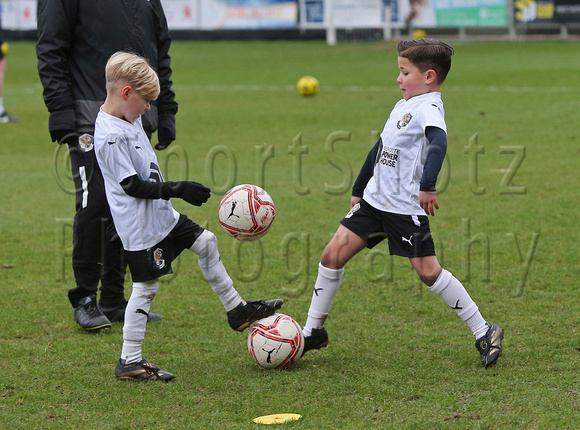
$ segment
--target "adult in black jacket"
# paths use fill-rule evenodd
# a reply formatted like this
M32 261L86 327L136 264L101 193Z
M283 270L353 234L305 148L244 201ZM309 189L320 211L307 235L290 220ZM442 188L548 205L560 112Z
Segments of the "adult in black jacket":
M175 117L178 107L172 87L169 50L171 41L164 12L159 0L38 0L38 36L37 51L39 75L43 86L43 97L49 113L49 130L52 141L68 145L76 191L76 211L73 230L73 269L76 285L68 294L78 324L89 331L110 327L110 321L123 321L126 304L124 286L125 265L122 246L114 232L109 208L106 200L103 179L96 160L93 148L94 121L106 96L104 71L107 60L116 51L131 51L148 59L160 77L161 93L143 118L143 126L149 137L157 130L158 143L154 147L159 150L164 149L175 139ZM99 280L101 284L99 303L96 298ZM149 319L161 319L160 315L149 313Z

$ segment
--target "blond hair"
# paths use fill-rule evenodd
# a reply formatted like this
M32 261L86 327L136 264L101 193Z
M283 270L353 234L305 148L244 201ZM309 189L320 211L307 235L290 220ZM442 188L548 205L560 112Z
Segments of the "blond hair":
M131 86L136 91L145 99L150 100L154 100L158 97L160 90L159 78L146 59L135 54L120 51L111 56L106 65L105 72L107 91L118 84Z

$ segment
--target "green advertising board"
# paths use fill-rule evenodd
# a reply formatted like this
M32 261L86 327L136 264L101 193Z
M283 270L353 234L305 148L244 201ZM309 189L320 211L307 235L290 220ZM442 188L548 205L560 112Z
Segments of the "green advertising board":
M437 27L467 27L490 26L507 26L507 17L506 0L433 0L433 8L435 12Z

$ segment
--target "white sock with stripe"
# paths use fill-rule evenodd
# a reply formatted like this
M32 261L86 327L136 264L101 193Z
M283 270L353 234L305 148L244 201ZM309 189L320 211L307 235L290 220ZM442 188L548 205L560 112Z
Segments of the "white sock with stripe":
M194 252L198 257L198 263L201 270L210 285L221 301L226 311L230 311L241 303L246 304L241 297L233 285L233 281L228 274L221 260L218 249L216 236L210 230L205 230L197 239L191 247L190 250Z
M458 316L465 322L471 330L475 338L478 339L486 333L488 328L485 324L486 322L479 311L477 306L468 293L460 281L456 278L446 269L442 269L442 271L434 284L428 288L432 291L441 296L451 308L455 310Z
M127 363L139 362L142 358L142 345L145 335L147 320L151 305L159 288L159 281L157 279L145 282L134 282L132 292L127 304L123 329L123 345L121 357Z
M340 269L330 269L325 267L319 262L318 275L315 284L307 319L303 329L304 336L310 336L312 329L322 328L329 313L330 308L340 285L342 277L344 273L344 268Z

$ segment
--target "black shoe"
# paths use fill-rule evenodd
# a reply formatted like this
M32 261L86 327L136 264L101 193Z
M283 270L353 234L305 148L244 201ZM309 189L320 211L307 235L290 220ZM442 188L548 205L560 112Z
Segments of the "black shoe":
M10 115L6 112L2 112L4 113L0 114L0 123L17 122L21 121L20 120L20 118Z
M235 308L227 312L228 321L231 328L236 331L242 331L254 322L258 320L274 314L283 304L283 300L279 299L266 301L262 300L258 301L247 301L247 305L240 304Z
M126 301L121 304L117 306L113 307L105 307L98 305L103 314L112 322L124 322L125 312L127 304ZM147 322L152 321L157 321L163 318L161 315L151 312L150 311L147 317Z
M485 323L489 328L485 335L476 341L475 346L480 353L482 365L486 368L488 368L496 364L498 359L502 353L503 328L491 323Z
M107 317L101 312L97 305L95 296L89 296L80 300L74 310L74 319L80 326L86 330L98 330L111 327L111 323Z
M158 367L149 361L145 359L135 363L125 364L125 360L119 359L115 369L115 377L119 380L159 380L167 382L175 378L175 376L169 372L163 371Z
M304 346L303 355L308 351L314 349L319 349L323 348L327 346L329 342L329 338L328 333L324 327L318 329L311 329L311 336L305 336L305 342Z

